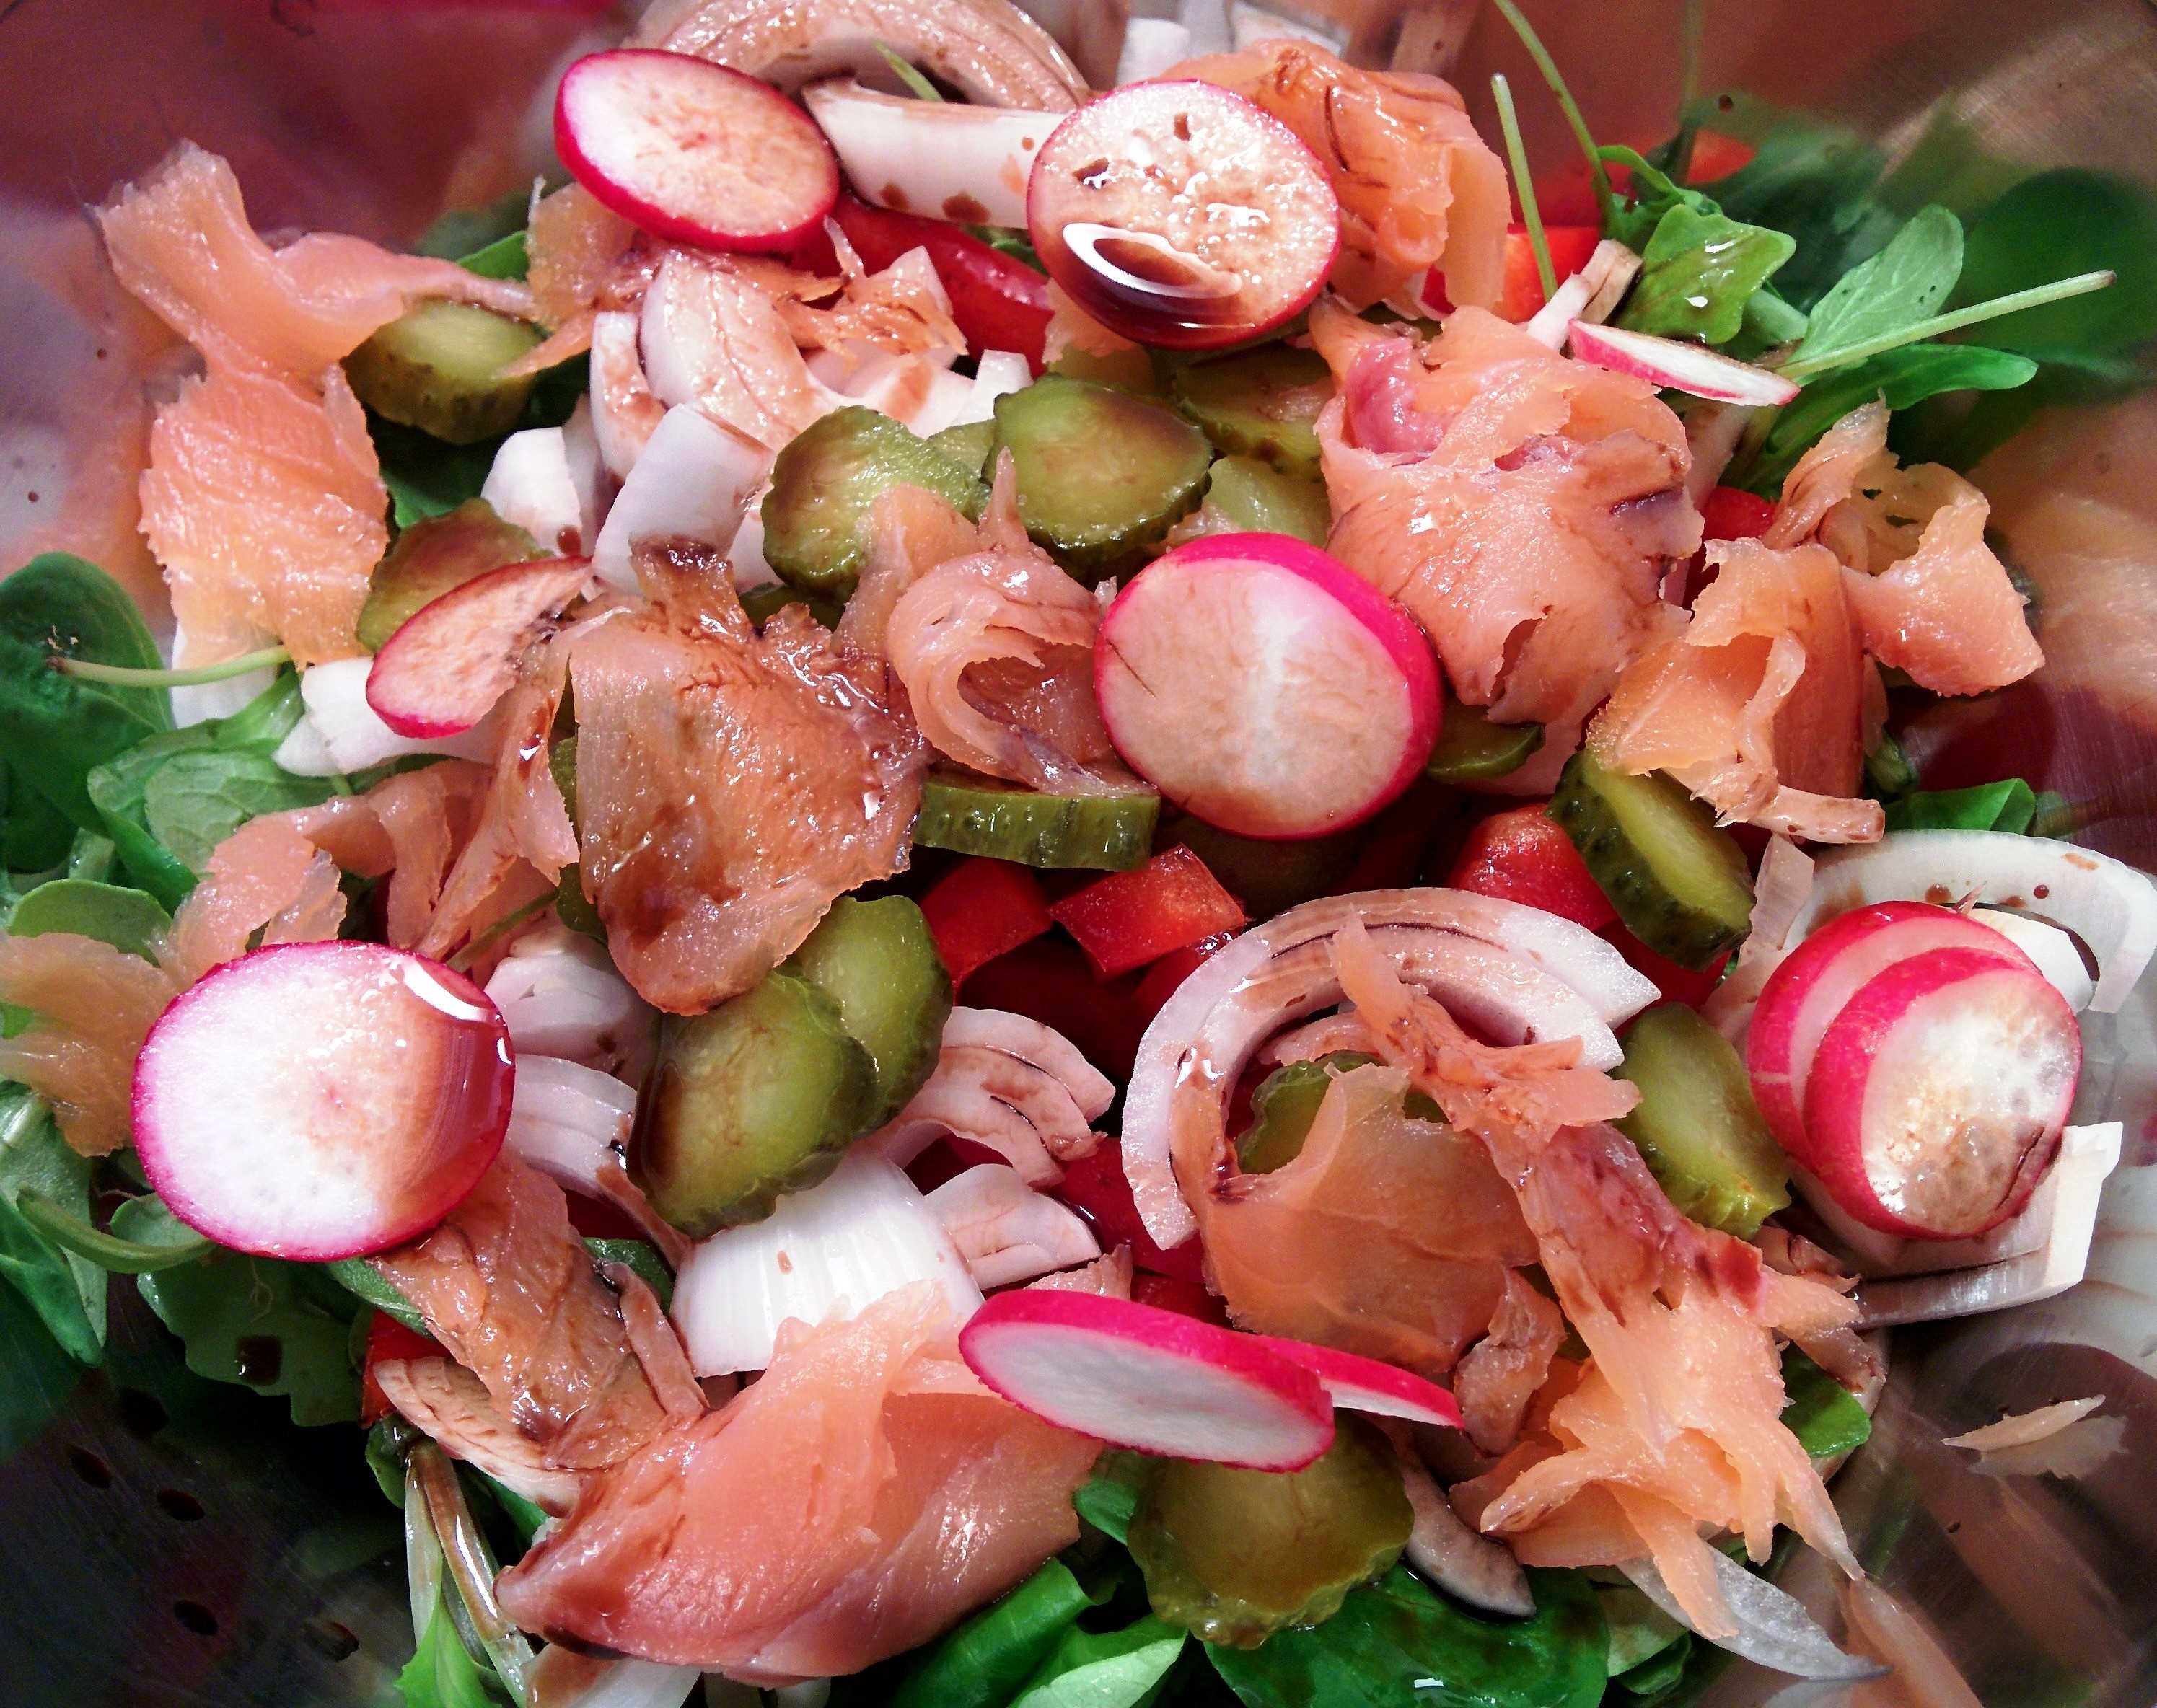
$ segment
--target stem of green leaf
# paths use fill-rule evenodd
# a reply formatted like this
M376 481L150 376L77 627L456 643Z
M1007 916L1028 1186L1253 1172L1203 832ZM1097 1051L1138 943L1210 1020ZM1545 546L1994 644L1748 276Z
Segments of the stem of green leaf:
M56 654L52 663L58 671L79 679L118 687L151 688L207 685L227 680L258 670L278 666L290 661L290 654L283 646L276 646L209 665L188 668L150 670L108 665Z
M889 45L878 42L876 50L887 62L900 81L917 97L929 101L942 102L945 98L921 71Z
M520 908L474 939L446 963L453 970L466 972L489 945L552 903L555 897L550 893Z
M1543 298L1547 301L1556 291L1557 277L1527 161L1515 105L1507 79L1500 73L1492 76L1491 86L1526 229L1536 262Z
M192 1262L211 1249L212 1242L203 1237L172 1244L143 1244L97 1230L33 1190L22 1192L16 1206L24 1220L45 1237L105 1269L118 1273L147 1273Z
M1526 49L1556 100L1588 164L1595 193L1606 229L1616 203L1608 172L1583 115L1548 50L1513 0L1495 0L1496 7Z
M1779 370L1784 377L1800 383L1820 373L2013 313L2102 290L2113 284L2116 275L2108 270L2080 275L1973 305L1796 363Z

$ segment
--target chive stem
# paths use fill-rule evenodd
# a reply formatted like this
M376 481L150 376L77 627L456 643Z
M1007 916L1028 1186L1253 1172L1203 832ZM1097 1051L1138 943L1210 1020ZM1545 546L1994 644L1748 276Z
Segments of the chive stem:
M1549 52L1513 0L1495 0L1495 3L1531 57L1556 100L1589 166L1596 196L1606 229L1616 203L1607 168L1583 116Z
M1804 359L1794 361L1779 370L1785 378L1801 383L1826 371L2027 309L2037 307L2107 288L2115 281L2115 274L2108 270L2085 273L1975 304Z
M1508 80L1501 73L1492 76L1491 86L1525 227L1535 259L1543 298L1547 302L1557 289L1557 277L1532 181L1528 170L1525 146Z
M892 47L878 42L876 49L889 65L899 81L917 98L941 104L945 98L922 72Z
M227 680L260 669L279 666L291 661L286 647L279 645L212 664L188 668L151 670L109 665L61 655L54 656L53 666L61 673L80 679L113 686L151 688L207 685Z

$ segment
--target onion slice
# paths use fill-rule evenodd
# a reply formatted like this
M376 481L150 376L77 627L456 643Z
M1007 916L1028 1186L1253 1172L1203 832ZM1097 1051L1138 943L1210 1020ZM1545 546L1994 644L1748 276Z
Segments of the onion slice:
M2101 1395L2057 1402L2022 1413L2005 1416L1993 1422L1953 1437L1943 1438L1943 1444L1983 1453L2025 1445L2047 1438L2104 1405L2106 1397Z
M703 1676L698 1669L625 1657L597 1663L589 1656L550 1644L541 1650L528 1676L530 1704L551 1708L681 1708Z
M1554 351L1564 347L1570 327L1577 320L1598 325L1613 314L1642 267L1642 258L1620 242L1606 239L1598 244L1583 266L1559 284L1547 301L1524 324L1523 330Z
M929 1192L925 1202L966 1262L974 1284L985 1290L1027 1281L1100 1258L1101 1248L1084 1219L1059 1201L1033 1190L1012 1166L985 1163L966 1170Z
M804 90L801 98L837 154L848 180L862 198L880 207L963 223L1022 229L1026 224L1026 189L1035 156L1063 115L1022 109L973 105L896 96L867 89L852 77L814 84Z
M1406 1494L1413 1513L1413 1526L1403 1555L1409 1568L1446 1592L1483 1611L1517 1618L1531 1617L1537 1609L1526 1576L1511 1548L1473 1530L1459 1517L1406 1438L1406 1432L1387 1432L1393 1435Z
M1841 1650L1799 1601L1717 1550L1707 1550L1718 1588L1738 1630L1733 1636L1706 1639L1758 1664L1805 1679L1854 1680L1881 1677L1888 1669L1878 1663ZM1621 1563L1618 1569L1662 1612L1691 1629L1695 1628L1652 1561L1645 1558Z

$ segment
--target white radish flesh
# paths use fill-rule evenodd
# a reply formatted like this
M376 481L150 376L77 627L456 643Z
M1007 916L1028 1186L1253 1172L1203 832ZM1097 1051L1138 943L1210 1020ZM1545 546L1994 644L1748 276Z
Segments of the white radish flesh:
M1396 798L1419 774L1439 732L1442 700L1431 647L1412 617L1326 553L1284 535L1248 533L1202 538L1157 558L1123 589L1103 620L1095 645L1095 687L1109 736L1125 762L1189 812L1234 834L1273 839L1317 836L1361 823Z
M656 236L708 249L775 252L789 250L816 227L837 201L840 178L829 145L807 117L766 83L698 56L646 49L619 49L588 56L572 65L561 81L555 108L556 147L569 172L601 203Z
M1268 1349L1314 1371L1336 1407L1423 1424L1458 1428L1461 1426L1461 1413L1451 1394L1436 1384L1377 1360L1281 1337L1259 1335Z
M177 1217L222 1244L253 1253L322 1261L378 1251L421 1233L458 1203L499 1151L510 1116L514 1072L507 1027L483 991L460 974L410 954L359 942L325 942L265 948L216 969L174 1001L151 1031L136 1063L133 1089L134 1131L144 1171Z
M847 79L816 84L803 90L803 101L836 152L847 179L861 198L879 207L968 224L1015 228L1025 225L1027 188L1034 158L1063 114L925 100L882 94Z
M1659 387L1730 404L1780 406L1798 396L1798 386L1771 371L1727 358L1705 347L1575 319L1569 329L1569 348L1573 358L1609 370L1644 378Z
M1333 1412L1315 1376L1246 1336L1168 1310L1094 1294L1061 1290L1022 1289L998 1295L984 1304L960 1333L960 1350L976 1376L1005 1398L1053 1423L1134 1450L1277 1472L1299 1469L1320 1457L1333 1438Z
M592 568L601 582L625 592L639 591L632 564L633 549L641 541L685 541L723 554L730 548L750 495L765 477L770 454L689 405L671 408L651 436L615 498L593 548Z
M515 682L519 660L529 642L584 589L592 573L589 559L556 558L509 565L468 580L424 605L394 631L373 658L365 686L368 702L395 733L415 739L438 739L463 733L478 724Z

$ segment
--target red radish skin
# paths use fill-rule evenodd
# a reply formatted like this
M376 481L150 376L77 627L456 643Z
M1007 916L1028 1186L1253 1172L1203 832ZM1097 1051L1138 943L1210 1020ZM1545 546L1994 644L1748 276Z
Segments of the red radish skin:
M554 111L554 141L564 165L600 202L654 235L704 249L741 252L785 252L819 226L838 198L841 176L830 145L807 116L770 86L751 76L695 56L656 49L622 49L589 55L571 65L559 85Z
M1322 1454L1333 1438L1333 1409L1316 1375L1250 1336L1214 1326L1178 1312L1094 1294L1024 1289L991 1296L960 1331L959 1350L976 1375L995 1392L1046 1421L1135 1451L1275 1472L1299 1469Z
M368 943L334 941L266 947L217 968L171 1003L148 1036L137 1061L132 1090L133 1128L144 1172L177 1217L224 1247L255 1254L322 1262L380 1251L423 1233L464 1198L500 1150L510 1115L514 1068L507 1026L482 990L459 973L415 955Z
M2021 1211L2056 1155L2079 1078L2080 1031L2064 997L2035 969L1976 949L1954 947L1905 958L1871 980L1851 998L1820 1040L1807 1086L1803 1134L1790 1155L1817 1176L1837 1205L1868 1227L1908 1239L1963 1239L1986 1232Z
M1339 204L1323 167L1288 126L1242 97L1204 82L1171 81L1125 86L1091 102L1065 118L1040 149L1028 183L1027 226L1048 275L1102 324L1143 343L1171 348L1217 348L1258 336L1294 317L1317 296L1340 247Z
M1284 534L1238 533L1200 538L1163 555L1125 587L1104 619L1095 644L1095 685L1106 728L1121 758L1173 800L1202 820L1240 835L1271 841L1314 837L1364 822L1396 798L1419 775L1439 733L1443 708L1435 661L1423 633L1407 613L1326 553Z
M375 657L365 684L368 703L393 731L409 738L432 739L460 734L477 724L515 682L517 657L548 619L576 598L592 574L588 558L548 558L509 566L478 576L430 601L394 631Z
M1717 401L1749 405L1780 406L1798 396L1799 386L1769 370L1736 361L1699 345L1578 320L1570 325L1569 349L1573 358L1609 370L1647 379L1657 386Z
M1801 1144L1807 1083L1820 1041L1853 996L1875 977L1902 959L1938 949L1964 947L2036 971L2035 965L2004 935L1943 906L1896 900L1851 910L1811 934L1777 968L1763 988L1746 1040L1748 1068L1756 1104L1777 1140L1789 1150Z
M1436 1384L1379 1361L1290 1339L1258 1335L1268 1349L1314 1371L1336 1407L1442 1427L1461 1428L1462 1416L1452 1394Z

